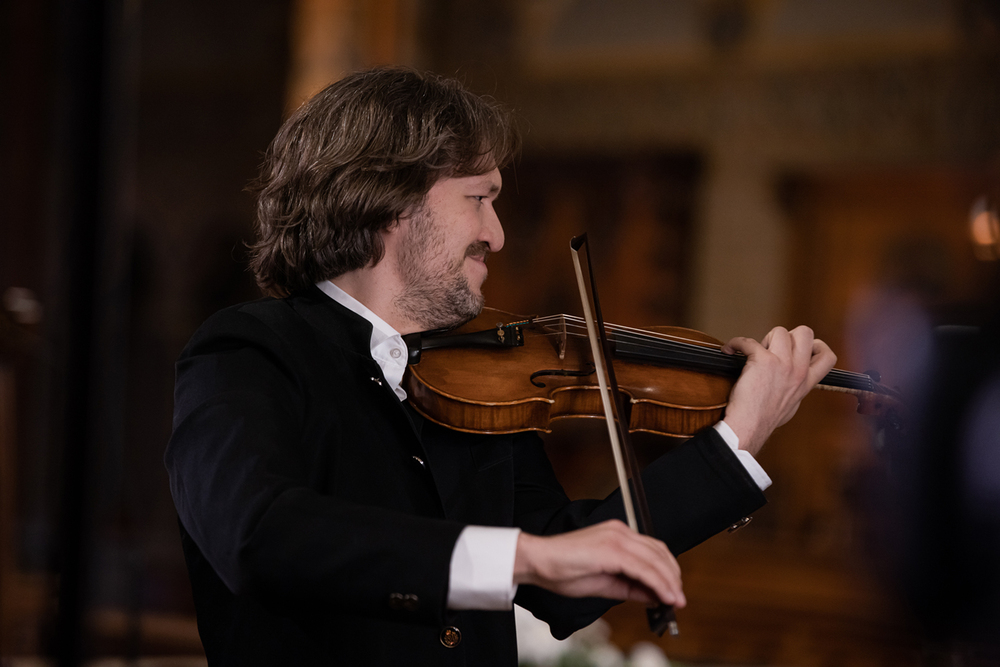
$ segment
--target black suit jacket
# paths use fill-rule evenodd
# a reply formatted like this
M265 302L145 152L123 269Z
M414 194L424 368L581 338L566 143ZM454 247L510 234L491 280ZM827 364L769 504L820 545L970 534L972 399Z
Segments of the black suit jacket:
M174 430L165 458L194 592L200 632L211 665L514 665L517 661L512 612L452 612L446 609L450 558L456 538L466 524L516 526L535 534L558 533L623 515L618 493L602 501L568 501L553 473L539 438L533 434L478 436L455 432L423 420L395 397L369 353L371 325L315 289L286 299L257 301L227 309L210 318L193 337L177 363ZM644 474L658 535L678 554L763 505L763 495L715 431L708 429L650 466ZM596 619L612 603L603 599L569 600L531 586L521 586L516 601L547 622L560 638ZM443 628L457 627L463 639L451 649L440 640Z

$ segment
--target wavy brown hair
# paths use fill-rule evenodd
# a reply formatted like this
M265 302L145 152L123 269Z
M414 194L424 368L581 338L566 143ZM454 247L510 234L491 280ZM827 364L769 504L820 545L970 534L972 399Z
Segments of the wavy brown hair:
M472 94L455 80L399 67L383 67L350 75L322 90L287 119L268 149L259 177L249 186L257 195L256 241L250 246L250 266L262 291L273 296L284 296L320 281L379 262L385 252L380 234L407 212L420 205L435 182L442 177L480 175L509 162L519 148L519 138L510 113L493 99Z

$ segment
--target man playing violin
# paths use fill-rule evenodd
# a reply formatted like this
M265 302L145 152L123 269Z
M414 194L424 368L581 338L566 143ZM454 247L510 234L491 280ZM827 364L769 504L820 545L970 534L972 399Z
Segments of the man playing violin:
M505 235L493 207L502 187L499 169L515 154L519 142L507 111L450 80L395 67L354 74L326 88L289 117L269 149L257 184L258 220L250 267L269 298L220 311L199 329L178 360L173 434L165 456L203 639L210 665L514 665L516 657L512 602L528 608L561 637L593 621L618 599L684 606L680 572L673 557L761 507L769 478L752 459L772 430L792 417L801 399L831 368L836 357L808 328L774 329L761 342L737 337L723 349L748 355L746 368L732 391L724 422L705 430L651 464L643 475L659 541L627 530L618 491L605 500L569 501L557 483L537 434L475 435L453 431L423 418L410 406L401 384L407 357L401 335L460 324L479 313L489 254L501 250Z

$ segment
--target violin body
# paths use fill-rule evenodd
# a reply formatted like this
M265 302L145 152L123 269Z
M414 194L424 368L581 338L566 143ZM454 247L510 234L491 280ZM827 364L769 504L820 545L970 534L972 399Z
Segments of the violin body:
M403 384L415 408L427 418L456 430L480 433L508 433L524 431L550 432L552 421L569 418L605 418L587 338L562 331L557 318L546 318L546 324L487 308L476 318L452 333L476 332L519 321L524 345L515 347L466 347L423 350L419 363L410 366ZM721 419L735 379L692 370L615 359L618 387L630 405L628 430L651 432L669 436L687 437ZM720 343L702 333L678 327L655 327L643 331L651 336L675 336L717 347ZM564 376L553 371L575 373Z

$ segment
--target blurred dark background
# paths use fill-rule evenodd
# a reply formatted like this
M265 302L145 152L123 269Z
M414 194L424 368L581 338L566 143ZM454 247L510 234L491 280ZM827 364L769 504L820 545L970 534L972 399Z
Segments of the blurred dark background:
M506 174L500 212L509 242L491 261L487 303L517 313L578 312L566 243L573 234L590 231L607 320L629 325L680 324L715 336L762 335L773 325L807 323L839 353L841 369L875 370L917 407L904 434L854 414L854 398L826 392L807 398L795 420L776 433L759 459L776 483L750 528L715 538L681 559L690 606L680 614L683 634L660 645L676 661L771 665L977 664L997 658L996 580L983 579L1000 534L1000 430L983 416L994 412L993 369L1000 241L1000 3L995 0L617 0L498 0L490 3L455 0L125 0L107 1L9 0L0 7L0 434L0 655L5 660L43 656L68 665L103 656L200 655L191 599L161 457L171 426L173 361L199 323L220 307L259 296L244 265L253 204L245 189L285 114L327 83L359 67L395 62L454 76L515 108L526 139L522 157ZM570 495L605 493L614 485L609 453L589 424L568 424L547 443ZM624 605L609 613L613 641L624 647L645 639L641 608ZM644 456L671 446L660 439L641 438Z

